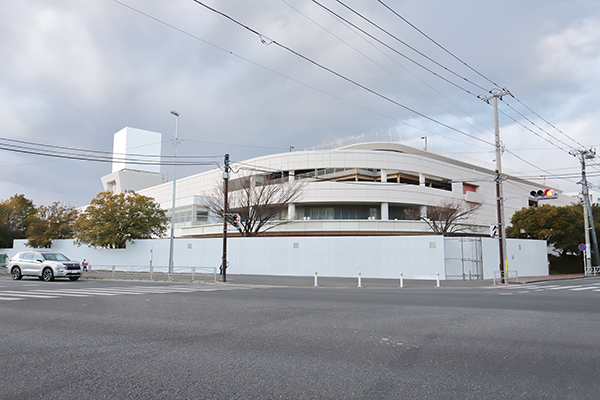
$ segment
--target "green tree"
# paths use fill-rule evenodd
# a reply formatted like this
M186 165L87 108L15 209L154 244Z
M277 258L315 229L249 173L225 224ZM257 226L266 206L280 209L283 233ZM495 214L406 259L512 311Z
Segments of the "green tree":
M27 246L38 248L50 248L53 240L62 239L69 239L74 237L73 226L77 218L77 210L71 206L62 204L59 202L55 202L50 206L39 206L36 214L27 216L29 224L29 233Z
M516 238L528 238L546 240L548 244L561 256L566 255L579 254L578 245L584 241L584 229L583 210L581 204L576 204L565 206L556 206L545 204L541 206L525 208L515 213L511 219L511 225L507 227L506 232L507 237ZM595 214L598 214L598 207L595 207L596 211Z
M165 230L168 222L167 213L152 198L138 194L132 191L119 194L114 194L110 192L100 192L84 212L80 214L74 225L76 244L87 244L93 246L107 248L125 248L127 242L132 242L137 239L148 239L154 236L161 236Z
M16 194L9 199L0 202L0 248L12 248L14 239L27 239L29 226L28 217L36 213L36 209L32 201L28 199L22 194L18 195Z

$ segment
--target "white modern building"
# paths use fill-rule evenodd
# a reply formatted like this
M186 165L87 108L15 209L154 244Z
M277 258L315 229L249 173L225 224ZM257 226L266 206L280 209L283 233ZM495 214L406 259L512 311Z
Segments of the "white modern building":
M114 134L113 145L113 152L112 173L101 178L101 180L105 191L120 193L126 190L134 191L163 183L163 179L160 173L160 163L162 134L130 127L126 127Z
M341 140L322 146L304 150L263 156L231 165L230 187L235 190L235 179L250 177L259 181L266 178L285 184L291 181L302 181L302 195L279 217L290 222L267 232L275 236L399 235L432 234L429 225L418 217L428 217L427 209L448 200L480 205L462 230L467 234L489 235L490 225L497 223L496 189L494 165L428 147L428 151L407 145L404 138L392 134L367 134ZM217 169L178 179L176 184L175 237L186 238L217 236L222 233L222 225L206 208L206 199L223 181L223 170ZM130 170L126 166L101 179L105 189L117 192L129 189L153 198L169 211L172 207L173 182L146 184L146 176L155 172ZM549 188L561 194L557 185L536 183L505 172L507 178L504 182L505 216L507 225L514 212L528 206L547 201L557 205L571 204L576 198L562 195L552 200L532 200L529 192Z

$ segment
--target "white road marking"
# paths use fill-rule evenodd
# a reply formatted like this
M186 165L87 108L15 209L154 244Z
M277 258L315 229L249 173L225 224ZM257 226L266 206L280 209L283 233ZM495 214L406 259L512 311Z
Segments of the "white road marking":
M568 290L574 291L591 290L596 289L600 289L600 287L596 286L588 286L584 287L571 289Z
M7 294L10 296L18 297L33 298L43 298L50 299L59 298L56 296L45 295L32 293L23 292L9 291L5 291L1 293L3 294Z
M70 293L66 291L62 290L55 291L51 290L34 290L36 291L32 291L29 293L42 294L55 295L71 297L89 297L89 295L85 294Z
M0 301L8 301L23 300L23 298L17 298L5 297L1 297L2 295L0 294Z
M238 285L236 286L201 286L197 287L187 286L143 286L121 287L110 287L104 288L100 287L84 288L37 289L26 291L0 291L0 300L20 300L28 298L32 298L53 299L63 297L80 297L103 296L134 295L162 294L179 293L209 292L218 291L252 289L254 286L246 286Z

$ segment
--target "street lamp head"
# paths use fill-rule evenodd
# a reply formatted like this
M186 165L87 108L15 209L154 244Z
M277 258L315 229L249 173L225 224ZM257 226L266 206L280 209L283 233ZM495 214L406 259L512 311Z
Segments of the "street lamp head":
M177 117L179 117L179 113L175 110L171 110L170 113Z

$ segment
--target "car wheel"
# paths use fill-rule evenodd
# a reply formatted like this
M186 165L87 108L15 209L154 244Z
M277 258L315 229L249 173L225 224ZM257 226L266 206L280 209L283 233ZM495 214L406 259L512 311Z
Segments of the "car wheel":
M22 277L22 275L20 267L14 266L11 271L11 275L13 280L20 280Z
M43 269L42 275L42 279L47 282L52 281L54 278L53 272L51 268L47 267Z
M78 277L70 277L68 278L72 281L76 281L80 278Z

